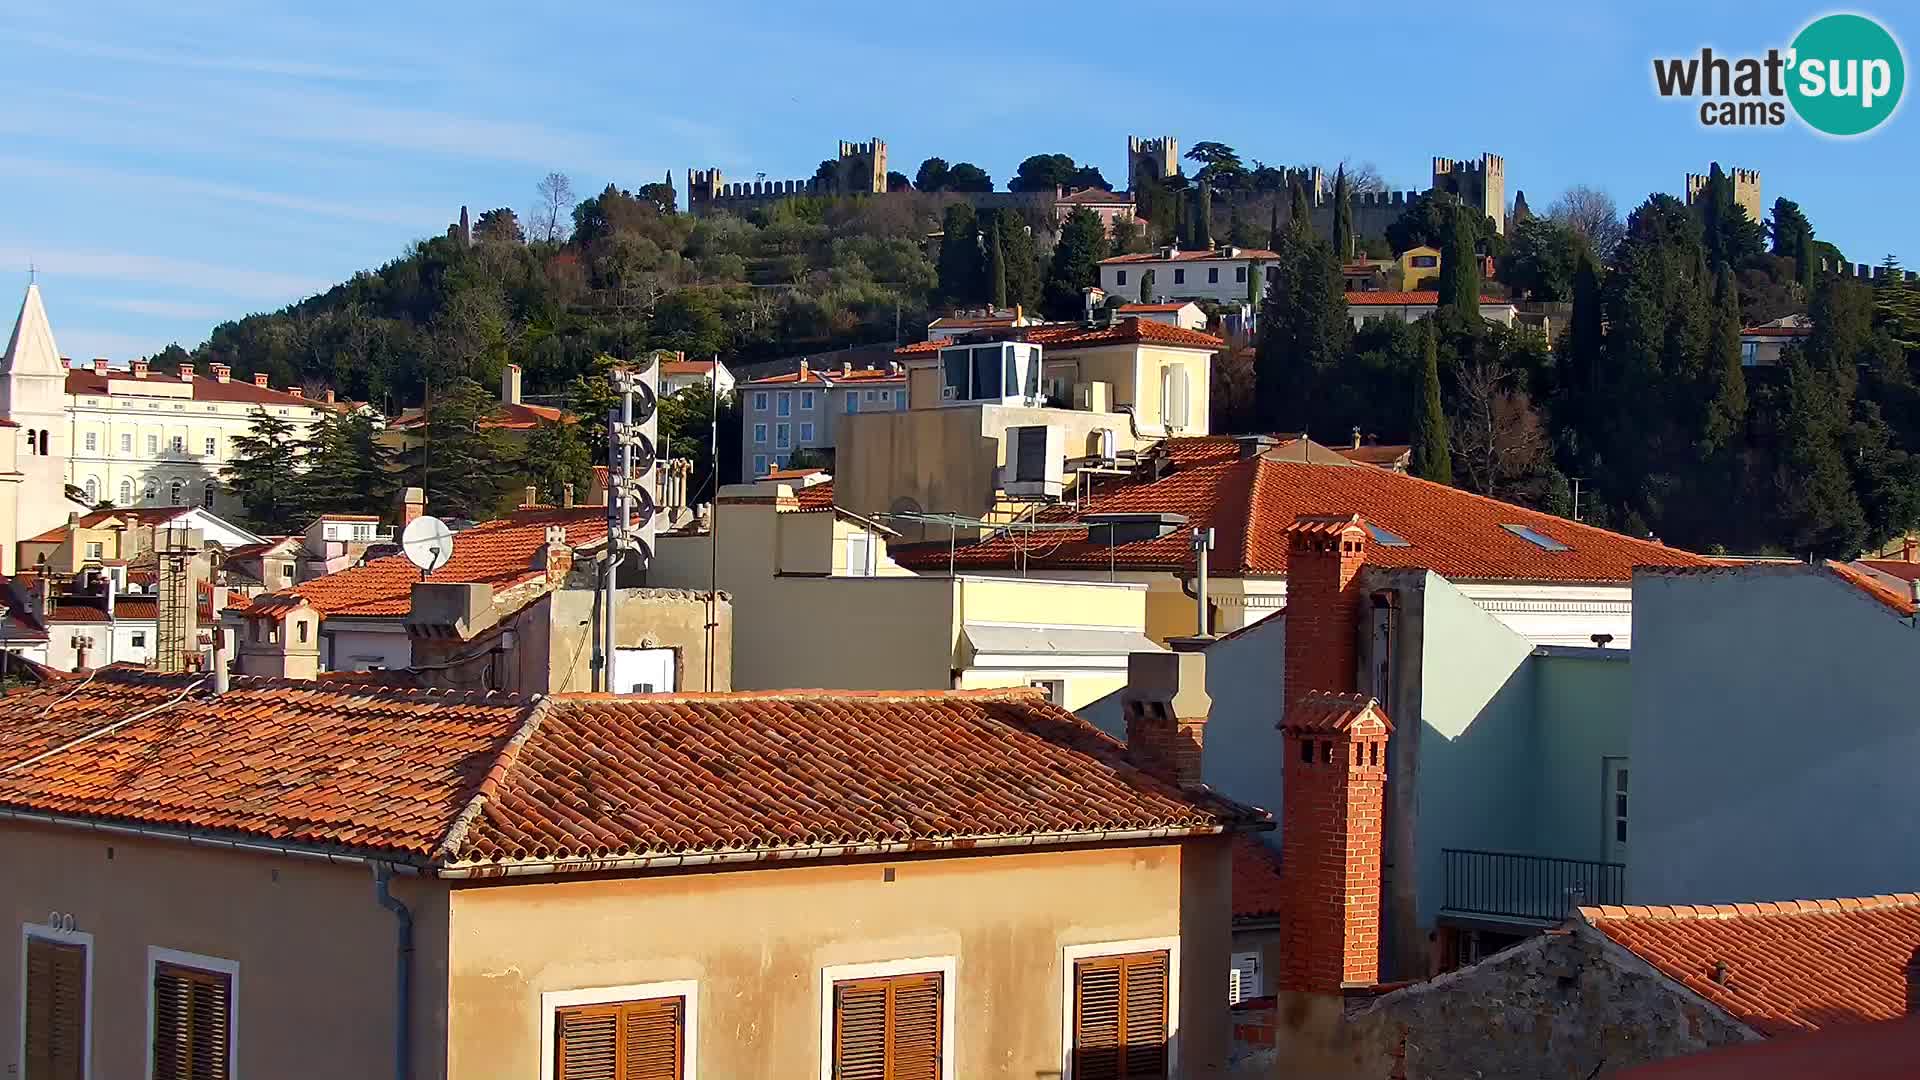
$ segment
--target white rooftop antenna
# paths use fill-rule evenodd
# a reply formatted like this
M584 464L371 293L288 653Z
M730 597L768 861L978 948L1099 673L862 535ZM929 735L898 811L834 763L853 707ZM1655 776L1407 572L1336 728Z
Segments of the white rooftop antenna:
M423 580L432 572L446 565L453 551L453 532L439 517L422 515L408 524L402 534L401 544L404 555L419 569Z

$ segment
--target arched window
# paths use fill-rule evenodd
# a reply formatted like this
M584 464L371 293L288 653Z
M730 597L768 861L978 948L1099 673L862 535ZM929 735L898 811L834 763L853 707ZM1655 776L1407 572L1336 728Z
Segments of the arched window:
M99 484L96 478L90 477L85 481L84 488L86 499L90 504L98 502L98 490Z
M205 508L210 509L214 508L218 489L215 481L207 480L204 485L202 503Z
M50 443L49 434L46 429L40 429L39 434L40 454L43 456L50 454Z
M27 440L29 453L30 457L39 455L38 433L35 429L27 429Z
M168 492L168 506L179 506L184 505L185 481L178 479L174 479L169 483Z
M119 504L123 506L131 504L133 500L133 484L131 479L123 478L119 485Z
M158 497L158 482L153 479L149 479L145 482L143 494L143 500L148 503L152 503L156 501Z

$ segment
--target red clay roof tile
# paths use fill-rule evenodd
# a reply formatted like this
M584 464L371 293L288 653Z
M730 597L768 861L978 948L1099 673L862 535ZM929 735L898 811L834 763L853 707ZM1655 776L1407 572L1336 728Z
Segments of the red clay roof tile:
M1916 605L1911 595L1905 595L1864 571L1850 564L1829 560L1824 565L1828 572L1903 617L1915 616Z
M1418 290L1408 291L1377 290L1373 291L1349 291L1344 294L1348 306L1405 306L1438 305L1439 293L1435 290ZM1481 306L1510 304L1509 301L1483 295L1480 299Z
M1073 522L1082 514L1144 512L1185 514L1191 526L1214 527L1217 536L1210 571L1221 576L1285 576L1288 560L1287 531L1300 516L1360 514L1369 524L1406 540L1406 546L1368 545L1369 566L1425 568L1455 579L1628 583L1636 565L1711 567L1714 560L1376 467L1316 464L1286 460L1290 446L1242 459L1239 444L1229 437L1168 439L1165 471L1155 480L1148 466L1139 476L1095 489L1078 511L1064 506L1040 515L1041 522ZM1188 535L1179 532L1112 547L1112 563L1125 568L1190 572L1194 560ZM1078 530L1049 532L1045 552L1027 552L1025 562L1033 568L1104 569L1109 562L1109 545ZM1016 539L1003 535L957 550L952 563L965 569L1008 569L1016 565ZM950 554L945 543L894 545L889 553L905 567L945 568ZM1549 551L1501 526L1520 525L1565 544L1567 551Z
M201 374L191 380L192 400L251 404L343 409L349 403L339 402L330 405L324 401L257 385L250 380L232 379L224 382ZM110 381L178 386L183 383L176 375L164 374L155 368L139 380L128 370L111 370L105 375L97 374L90 368L69 368L64 382L67 395L108 395Z
M1253 248L1241 248L1235 255L1216 249L1181 250L1169 256L1157 251L1114 256L1102 260L1102 265L1147 263L1176 261L1194 261L1269 260L1278 258L1278 254L1272 250Z
M1587 922L1658 969L1763 1034L1769 1035L1898 1017L1906 1013L1906 969L1920 940L1920 895L1901 895L1780 903L1772 913L1757 905L1716 905L1689 913L1664 908L1583 907L1579 914ZM1725 981L1715 980L1716 966L1726 964Z
M1280 853L1257 838L1249 835L1236 835L1231 839L1232 915L1233 919L1253 919L1277 916L1281 909L1284 895Z
M1019 339L1038 343L1047 348L1061 350L1119 344L1143 344L1214 350L1224 347L1223 339L1204 333L1130 315L1109 327L1071 325L1016 328L993 332L995 338ZM932 355L953 342L945 340L928 340L907 345L895 350L896 354L909 357Z

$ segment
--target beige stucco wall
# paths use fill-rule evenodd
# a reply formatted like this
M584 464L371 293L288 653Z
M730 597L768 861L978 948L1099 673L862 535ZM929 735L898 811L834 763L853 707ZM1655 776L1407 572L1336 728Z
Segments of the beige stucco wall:
M92 935L92 1074L98 1080L145 1076L149 1001L148 947L154 946L237 961L235 1076L292 1080L391 1076L393 1064L396 919L377 904L370 871L308 859L226 851L167 841L7 822L0 828L0 1038L6 1077L20 1076L22 925L46 923L51 911L70 915L77 931ZM413 1069L417 1080L445 1078L446 889L437 883L396 877L392 891L412 909L415 924Z
M1180 938L1182 1076L1209 1076L1225 1052L1229 882L1224 841L1209 837L1186 845L924 859L889 863L741 869L637 878L456 889L452 899L450 1055L453 1076L538 1077L544 992L686 980L699 984L699 1077L815 1078L820 1057L822 968L836 965L952 956L955 1077L1057 1078L1062 1064L1063 976L1067 946L1170 937Z

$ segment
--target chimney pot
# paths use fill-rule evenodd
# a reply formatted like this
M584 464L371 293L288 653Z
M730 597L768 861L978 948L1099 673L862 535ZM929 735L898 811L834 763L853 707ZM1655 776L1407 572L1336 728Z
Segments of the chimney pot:
M92 361L92 368L95 374L104 375L108 373L109 369L109 360L102 358L94 358Z
M254 386L262 388L268 388L269 384L269 376L265 373L256 373L253 377Z
M810 363L805 357L799 362L798 373L798 381L803 383L809 380L811 372Z
M336 403L336 390L329 388L324 391L324 399L325 403L330 404Z
M195 378L196 372L196 367L192 362L183 363L178 366L178 373L179 377L182 381L189 382Z
M1352 437L1351 447L1356 450L1362 446L1362 430L1360 426L1356 425L1352 428L1351 439Z
M565 483L562 489L562 503L564 507L571 508L575 506L575 486L571 483Z
M406 487L401 494L401 519L400 524L403 529L424 514L426 499L424 489L420 487Z
M149 363L145 360L136 360L131 363L132 374L137 379L144 379L148 377L149 371Z
M524 500L522 506L527 507L537 505L537 487L534 485L526 485L524 489Z

